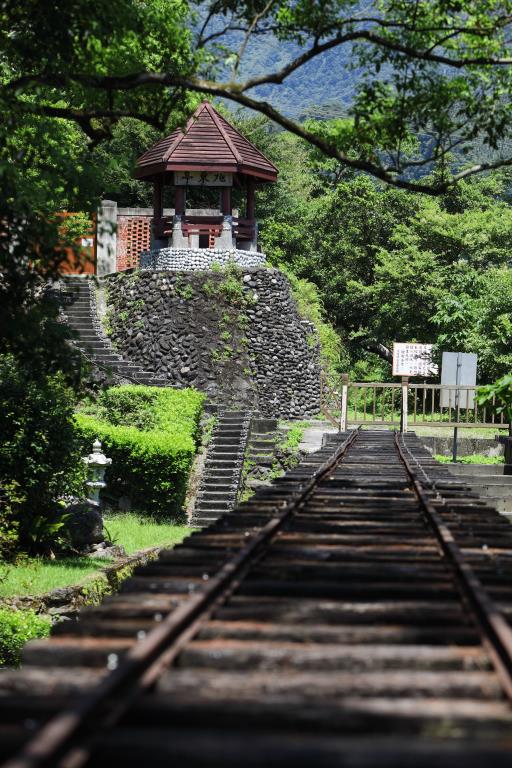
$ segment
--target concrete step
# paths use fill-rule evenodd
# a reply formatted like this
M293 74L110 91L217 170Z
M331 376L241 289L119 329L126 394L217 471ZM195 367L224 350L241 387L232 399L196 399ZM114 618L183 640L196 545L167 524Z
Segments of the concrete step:
M225 483L220 483L217 481L212 480L205 483L204 488L204 493L223 493L224 495L231 496L234 492L233 487L229 481Z
M68 321L68 325L76 330L80 332L85 331L93 331L97 333L96 326L91 320L73 320L71 317Z
M203 474L205 484L205 488L211 483L231 487L232 483L236 480L238 476L238 472L233 471L229 471L229 474L223 475L218 476L214 474L214 470L210 471L205 471Z
M90 295L85 293L82 294L78 294L75 296L71 296L67 297L70 301L69 307L74 307L79 306L90 307Z
M466 476L479 475L503 475L504 468L504 464L451 464L446 465L451 473L455 475L462 475Z
M86 352L95 356L99 357L107 355L110 356L114 356L120 363L122 359L110 346L97 344L92 344L79 340L79 344L78 346Z
M233 502L225 501L217 501L208 499L203 502L202 501L198 501L194 509L198 512L203 512L207 510L210 510L217 513L229 511L233 508L234 504Z
M107 350L100 352L92 350L86 345L79 345L79 349L85 354L90 357L99 362L107 362L119 365L123 364L119 357L111 351Z
M240 439L228 438L224 439L221 435L214 433L212 440L211 446L212 450L225 450L236 449L237 451L240 444Z
M269 462L272 462L274 458L274 453L265 453L249 451L248 454L248 458L252 461L259 463Z
M217 419L218 423L227 424L243 424L245 420L244 416L239 416L237 413L233 414L217 413Z
M475 484L471 483L470 487L472 491L478 494L482 497L490 497L504 499L512 498L512 485L500 485L492 484L488 485L480 484Z
M205 463L205 470L216 469L228 469L233 472L235 471L235 463L232 459L216 458L207 459Z
M190 523L191 527L205 528L209 526L214 524L219 518L219 516L214 516L212 517L193 517Z
M469 476L460 476L456 479L466 484L473 486L478 486L482 485L487 486L495 486L512 487L512 475L504 475L492 474L488 475L480 474L471 477Z
M482 497L482 500L485 501L486 505L494 509L508 517L512 521L512 498L502 498L497 496L495 497L488 496L486 497Z
M91 349L87 344L79 344L78 347L82 352L95 360L107 361L110 363L122 363L122 361L115 353L108 349L98 350Z
M73 328L78 334L78 340L83 343L92 344L107 344L111 348L113 346L102 337L98 335L97 331L91 328L87 329L81 329ZM86 334L84 337L84 333Z
M235 494L234 490L229 487L225 487L218 489L213 488L209 485L207 483L203 490L201 490L200 499L203 500L206 498L211 498L212 500L219 501L226 500L228 501L232 499Z
M249 441L249 446L257 448L259 447L264 448L268 448L273 449L275 445L275 440L271 438L266 439L252 435Z

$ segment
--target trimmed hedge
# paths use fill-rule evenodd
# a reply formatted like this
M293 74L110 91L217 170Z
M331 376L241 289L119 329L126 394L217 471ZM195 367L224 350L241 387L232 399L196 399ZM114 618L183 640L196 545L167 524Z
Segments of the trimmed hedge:
M51 626L51 619L47 616L40 616L32 610L17 610L10 608L0 608L0 666L19 666L21 651L26 642L33 639L46 637L50 634Z
M176 390L130 385L111 388L102 393L92 416L91 411L76 414L76 429L83 453L90 453L93 441L97 438L102 442L103 450L112 460L112 465L107 469L106 478L109 493L116 497L129 496L135 509L155 514L178 516L182 511L186 494L188 477L197 445L204 395L192 389Z

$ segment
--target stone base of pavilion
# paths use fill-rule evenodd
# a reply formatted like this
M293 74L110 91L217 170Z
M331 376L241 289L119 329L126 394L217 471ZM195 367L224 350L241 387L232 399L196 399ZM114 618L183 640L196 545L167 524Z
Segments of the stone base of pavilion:
M207 271L217 266L223 267L234 264L242 268L259 267L265 266L266 262L265 255L257 252L232 248L228 249L216 248L176 248L170 247L141 253L140 262L140 269L145 270L192 271Z

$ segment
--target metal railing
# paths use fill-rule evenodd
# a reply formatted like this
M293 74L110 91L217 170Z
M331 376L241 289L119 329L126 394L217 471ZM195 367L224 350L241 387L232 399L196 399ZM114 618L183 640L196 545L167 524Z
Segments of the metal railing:
M479 407L475 397L476 388L472 386L455 386L425 383L409 383L408 377L402 377L401 382L351 382L345 373L337 387L322 376L321 387L321 412L328 420L343 431L350 425L357 425L398 427L402 432L420 425L436 428L450 427L507 429L509 425L503 414L496 415L494 411L494 399L490 407Z

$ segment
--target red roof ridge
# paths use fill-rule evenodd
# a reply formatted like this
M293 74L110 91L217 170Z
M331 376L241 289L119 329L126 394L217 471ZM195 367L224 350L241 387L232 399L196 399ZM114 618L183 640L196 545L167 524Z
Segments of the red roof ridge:
M221 122L222 117L209 102L204 102L206 110L209 112L223 138L233 154L237 162L241 164L243 163L243 159L231 140L227 134L225 129Z
M247 174L255 176L267 181L275 181L278 172L273 163L221 114L214 107L210 102L205 100L196 109L184 128L177 128L167 137L158 141L143 154L137 161L135 174L137 178L156 178L157 174L175 170L208 170Z
M210 102L203 101L197 108L191 117L188 119L184 130L180 129L176 139L171 144L169 148L162 157L162 161L167 162L169 158L185 137L188 132L205 107Z
M216 115L217 114L220 118L231 130L235 131L240 138L251 146L258 154L262 155L269 164L278 172L276 167L253 143L243 134L234 126L230 123L221 115L217 111Z

